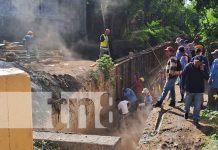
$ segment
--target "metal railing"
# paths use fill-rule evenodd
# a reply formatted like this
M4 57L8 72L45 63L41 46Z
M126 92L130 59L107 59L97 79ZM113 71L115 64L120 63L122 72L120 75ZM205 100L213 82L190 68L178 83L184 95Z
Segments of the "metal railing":
M145 50L131 56L127 56L119 59L115 61L116 65L115 71L116 79L116 97L121 97L122 95L122 89L125 88L130 87L133 85L134 81L134 76L137 74L141 75L140 76L145 78L145 82L147 81L148 83L148 78L151 78L151 76L154 76L154 72L156 72L162 68L165 64L163 63L166 61L166 57L164 53L164 49L168 46L172 46L175 47L175 46L172 42L168 42L161 45L148 49ZM155 80L157 76L153 79Z

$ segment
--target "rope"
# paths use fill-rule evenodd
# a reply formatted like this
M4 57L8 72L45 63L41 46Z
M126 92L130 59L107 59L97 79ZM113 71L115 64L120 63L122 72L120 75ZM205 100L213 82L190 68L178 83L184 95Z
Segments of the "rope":
M157 59L158 62L161 67L162 70L163 68L163 67L160 61L155 52L153 48L151 49L153 53L154 54L156 59Z

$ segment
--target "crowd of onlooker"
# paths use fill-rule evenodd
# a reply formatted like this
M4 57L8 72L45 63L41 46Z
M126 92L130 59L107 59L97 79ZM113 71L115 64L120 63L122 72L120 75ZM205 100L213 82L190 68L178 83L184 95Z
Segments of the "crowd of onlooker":
M170 91L170 102L169 106L174 107L176 106L176 102L175 85L179 85L180 89L181 99L178 103L184 103L184 115L185 119L189 118L190 107L193 107L193 120L195 125L198 126L200 117L200 110L206 107L213 109L218 110L218 48L209 54L215 59L210 63L205 55L206 51L203 45L199 44L200 38L197 34L192 43L179 37L177 38L175 42L178 46L177 50L170 46L165 49L165 53L169 58L165 69L166 75L166 81L162 91L162 93L155 104L153 104L154 107L161 107L164 100ZM128 114L136 111L139 103L143 99L146 107L152 106L152 98L152 97L148 89L143 87L144 78L136 74L133 87L123 89L123 98L119 100L118 109L124 119ZM203 95L208 87L208 99L207 106L203 106Z

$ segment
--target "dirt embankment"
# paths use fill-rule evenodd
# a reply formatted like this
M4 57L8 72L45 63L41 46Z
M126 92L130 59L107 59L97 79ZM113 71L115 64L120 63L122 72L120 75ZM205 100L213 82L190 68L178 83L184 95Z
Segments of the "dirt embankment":
M12 63L12 65L25 71L30 75L32 82L32 90L34 91L38 91L59 92L64 91L71 92L78 91L82 88L82 84L87 80L87 74L91 67L90 66L95 62L91 61L87 61L83 60L85 61L68 61L56 62L50 61L52 62L46 61L48 62L33 62L29 64L21 63Z
M202 120L200 122L200 127L197 128L193 123L191 115L188 120L185 120L183 116L184 114L183 110L184 104L178 103L175 108L168 106L169 102L166 100L162 108L154 108L151 113L144 126L144 131L138 146L138 150L196 150L201 149L204 145L206 141L206 136L211 133L218 129L218 127L212 125L207 123ZM180 98L178 85L176 88L177 101ZM207 100L207 96L205 93L204 98L205 102ZM161 120L160 118L161 115Z

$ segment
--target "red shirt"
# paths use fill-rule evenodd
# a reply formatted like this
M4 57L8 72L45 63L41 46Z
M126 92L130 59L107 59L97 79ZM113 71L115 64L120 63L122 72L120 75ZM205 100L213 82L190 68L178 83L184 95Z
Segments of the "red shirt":
M137 93L141 93L143 89L143 86L140 80L138 79L136 79L134 83L135 92Z

